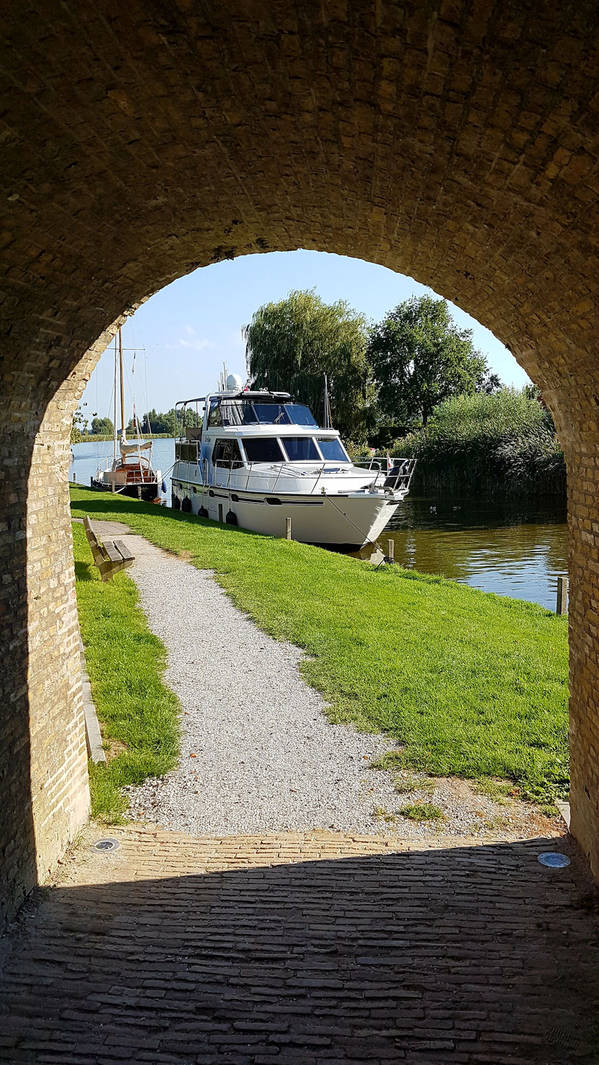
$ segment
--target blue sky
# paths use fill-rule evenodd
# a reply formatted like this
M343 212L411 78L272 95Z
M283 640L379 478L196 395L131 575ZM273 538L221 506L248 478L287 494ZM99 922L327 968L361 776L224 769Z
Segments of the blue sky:
M284 298L291 289L315 289L325 303L343 299L374 322L409 296L432 292L414 280L378 265L351 258L309 251L251 255L200 269L159 291L128 320L122 331L127 371L127 412L135 401L139 413L152 408L162 412L172 407L177 400L200 396L215 388L223 361L229 370L245 376L244 345L240 331L261 304ZM472 328L475 347L486 354L490 365L506 384L521 387L529 378L494 335L454 305L449 306L459 328ZM86 415L111 416L113 370L111 349L102 356L83 395ZM128 349L136 349L135 360Z

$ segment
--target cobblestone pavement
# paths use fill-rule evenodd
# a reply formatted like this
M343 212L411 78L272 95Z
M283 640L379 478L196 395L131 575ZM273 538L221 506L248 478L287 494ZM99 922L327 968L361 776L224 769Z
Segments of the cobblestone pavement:
M0 1062L95 1065L129 1062L163 1065L295 1065L403 1062L413 1065L597 1065L599 981L597 900L568 838L492 844L441 838L424 850L394 840L322 832L258 837L195 838L143 825L109 830L121 845L114 853L92 851L91 844L108 832L92 824L49 887L42 889L1 944L0 1013ZM565 869L546 869L536 859L548 847L571 853L573 863Z

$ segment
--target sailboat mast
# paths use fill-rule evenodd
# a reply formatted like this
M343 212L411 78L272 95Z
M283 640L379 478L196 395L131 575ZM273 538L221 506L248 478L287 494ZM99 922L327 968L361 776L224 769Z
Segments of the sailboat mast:
M119 357L120 379L120 401L121 427L122 439L126 440L125 424L124 401L124 385L123 362L122 335L121 329L120 327L118 332L119 344Z
M114 342L114 350L113 393L113 461L116 461L117 455L117 435L118 431L117 414L117 339L115 335Z

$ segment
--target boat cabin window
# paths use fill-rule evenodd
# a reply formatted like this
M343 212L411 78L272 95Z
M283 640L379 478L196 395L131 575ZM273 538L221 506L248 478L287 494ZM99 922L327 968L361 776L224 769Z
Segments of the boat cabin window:
M299 461L305 461L320 460L320 456L315 445L313 438L309 437L284 437L282 442L288 458L290 462Z
M243 438L242 442L246 455L249 462L284 462L285 458L277 438L249 437L251 438Z
M317 442L324 459L340 462L348 462L349 459L339 439L337 438L322 438L318 437Z
M296 424L316 427L317 423L308 407L302 404L286 402L240 398L213 398L210 402L210 411L208 419L208 426L231 426L255 424Z
M308 407L302 404L294 403L243 401L248 409L245 413L245 421L257 421L264 424L294 424L317 427L317 423Z
M228 467L238 467L242 465L242 458L238 443L236 439L220 439L215 442L212 453L212 462L216 465L220 465Z
M220 402L219 398L212 398L210 401L210 406L207 424L209 427L220 426L223 424L221 415Z

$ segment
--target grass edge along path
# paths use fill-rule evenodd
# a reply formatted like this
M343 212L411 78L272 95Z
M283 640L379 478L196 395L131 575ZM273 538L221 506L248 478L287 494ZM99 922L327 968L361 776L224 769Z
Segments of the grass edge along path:
M93 562L83 525L73 523L73 535L79 620L93 699L101 726L104 746L114 749L106 764L89 762L92 817L109 823L117 822L127 807L127 801L121 790L124 785L140 783L148 776L160 776L176 765L179 749L179 703L174 693L163 684L163 676L166 664L166 651L160 640L149 630L145 616L139 604L137 588L132 579L123 573L117 574L111 582L103 583Z
M326 698L331 721L350 723L359 729L389 733L399 744L398 764L436 775L455 775L469 778L494 777L516 781L524 796L545 803L568 793L567 621L536 605L485 593L446 579L386 566L377 569L369 563L291 541L275 539L131 500L76 487L71 490L73 515L121 521L156 545L184 557L200 569L209 569L236 604L272 637L290 641L308 654L301 666L303 677Z

